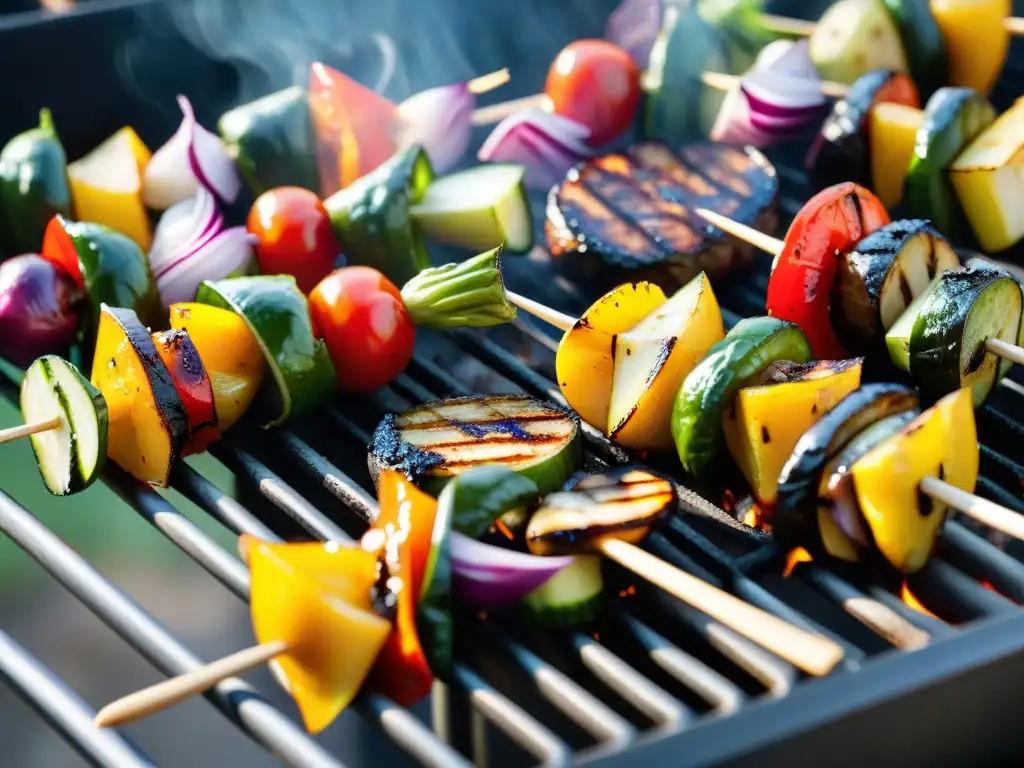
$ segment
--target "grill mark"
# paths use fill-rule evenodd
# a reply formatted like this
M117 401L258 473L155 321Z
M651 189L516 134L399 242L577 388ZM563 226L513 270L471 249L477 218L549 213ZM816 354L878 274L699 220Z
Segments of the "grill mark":
M708 175L677 152L673 153L673 156L676 162L686 171L701 178L707 185L718 190L719 195L733 198L742 203L742 196L727 186L724 185Z
M930 280L934 278L937 270L937 259L935 238L929 235L926 235L928 240L929 246L926 258L928 276Z
M471 459L463 460L445 460L443 466L428 470L426 474L444 474L445 470L479 465L481 460ZM532 460L539 460L545 457L534 454L517 454L510 456L505 456L498 458L493 457L486 460L489 463L495 463L500 462L509 464Z
M865 227L864 226L862 203L858 195L855 191L847 194L847 198L854 209L861 235L867 234L864 231Z
M614 364L616 357L617 340L618 334L613 334L611 340L611 350L610 355L612 363ZM627 355L630 353L627 347Z
M592 184L581 176L578 182L583 189L602 204L611 212L648 242L653 249L666 255L670 255L675 250L669 250L645 228L639 224L633 216L629 214L603 194L597 191ZM612 175L594 165L593 169L603 176ZM630 179L629 182L635 186L635 182Z
M496 414L488 416L474 418L473 424L490 424L511 419L520 422L532 422L549 420L564 419L566 414L557 412L528 414L523 416L517 415L513 417ZM413 422L400 427L402 432L444 428L462 429L458 426L459 422L464 425L469 422L449 419L443 417L437 420L429 422Z
M724 177L729 177L740 185L747 188L747 193L734 189L726 178L719 179L709 173L694 170L712 186L716 187L723 194L741 200L745 197L752 196L751 184L745 179L743 173L732 171L729 167L729 157L721 157L721 163L702 162L702 167L713 167ZM701 152L707 155L706 145L699 144L684 148L692 152ZM684 167L690 167L682 152L675 152ZM722 155L732 154L727 149ZM703 157L702 161L707 161L707 157Z
M910 306L914 298L912 289L905 274L901 269L899 273L899 287L904 303L904 307Z
M476 438L467 434L467 440L437 442L415 447L421 450L435 452L441 449L458 448L475 445L527 444L532 445L543 445L566 441L568 435L556 435L548 433L532 435L527 439L518 438L514 436L494 433L485 437Z

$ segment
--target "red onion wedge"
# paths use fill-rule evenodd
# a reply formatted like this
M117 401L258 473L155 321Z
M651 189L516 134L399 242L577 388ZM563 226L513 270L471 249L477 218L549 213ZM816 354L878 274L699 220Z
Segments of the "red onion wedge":
M573 557L542 557L513 551L480 542L453 530L450 542L454 592L458 601L475 607L488 608L507 606L518 602L546 582L558 572L572 562Z
M727 95L710 135L714 141L749 144L762 148L803 135L805 128L822 120L825 101L820 78L810 58L806 39L796 42L779 40L768 45L761 51L754 66Z
M524 183L528 189L546 190L561 182L572 167L593 154L585 142L591 133L587 127L569 118L537 109L528 109L509 116L497 125L478 152L479 161L519 164L526 169Z
M609 18L605 30L605 38L627 52L641 70L647 70L650 54L661 28L664 4L663 0L623 0Z
M223 217L218 210L213 197L204 187L198 187L195 198L176 203L163 214L157 227L149 259L164 306L193 300L199 283L205 280L217 280L248 271L255 258L253 237L243 226L223 230Z
M208 189L221 203L230 204L236 200L241 188L240 176L221 139L198 123L191 105L186 96L178 95L178 103L183 114L183 119L177 131L152 157L143 174L143 202L151 209L161 211L194 196L199 188Z
M19 367L26 367L36 358L45 354L65 354L75 338L77 329L75 306L82 293L62 268L36 254L24 254L0 263L0 357Z

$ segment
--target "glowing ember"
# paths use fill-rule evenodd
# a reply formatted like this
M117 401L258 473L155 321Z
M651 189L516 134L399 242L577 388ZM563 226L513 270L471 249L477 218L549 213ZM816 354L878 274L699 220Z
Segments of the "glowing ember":
M910 590L905 580L901 587L900 597L905 604L917 611L937 619L938 617L924 606L913 594Z
M799 564L805 562L812 562L813 558L807 550L801 547L798 547L788 553L785 566L783 572L783 576L788 578Z
M752 528L759 528L760 516L758 508L754 506L745 514L742 522L746 525Z

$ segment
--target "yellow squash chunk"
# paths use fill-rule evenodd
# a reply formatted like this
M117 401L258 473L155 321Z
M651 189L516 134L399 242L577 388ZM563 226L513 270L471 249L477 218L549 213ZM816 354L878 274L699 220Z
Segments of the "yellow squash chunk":
M891 210L902 200L904 178L914 150L916 135L924 116L923 110L896 103L878 103L870 110L868 127L873 190L887 209Z
M713 345L725 337L720 309L708 278L702 272L632 328L618 334L615 340L612 386L607 419L609 437L622 445L639 449L670 450L673 445L670 426L670 416L675 398L683 381Z
M862 358L840 361L823 361L799 367L783 381L741 389L723 417L723 428L727 445L761 505L768 507L774 504L777 496L779 475L801 436L829 410L847 395L860 386Z
M949 59L950 75L950 85L971 87L983 94L987 94L1000 75L1007 56L1010 38L1005 26L1005 20L1012 15L1012 0L931 0L931 10L945 41Z
M964 149L949 169L950 179L979 243L986 252L993 253L1004 250L1018 242L1024 235L1024 207L1020 204L1024 197L1024 98L1019 98L1011 108L991 124Z
M624 284L607 293L591 306L562 338L556 355L556 376L563 395L571 408L577 412L583 421L606 433L609 404L611 399L614 364L613 353L616 335L629 331L667 299L659 286L646 282L634 284Z
M257 642L285 641L292 650L276 658L309 732L318 733L328 726L357 694L391 631L390 622L373 612L370 595L377 577L377 556L354 546L334 543L273 544L248 542L244 543L251 574L251 618Z
M68 165L68 177L77 218L82 221L104 224L129 237L145 250L150 247L152 236L148 215L141 197L142 173L152 155L131 127L124 127L84 157Z
M92 384L100 390L107 404L109 417L108 456L136 479L166 488L169 471L189 438L188 417L169 372L160 357L149 331L131 310L112 308L103 305L101 310L91 376Z
M946 505L922 494L918 488L923 477L935 476L965 491L973 492L978 472L978 451L971 391L966 387L945 397L933 407L912 421L899 433L878 445L855 463L851 469L857 499L878 550L893 567L908 574L921 570L929 558L948 512Z
M266 366L265 361L258 344L243 320L234 312L206 305L191 303L171 305L170 320L172 329L186 329L211 380L219 427L222 432L231 427L246 412L260 387Z

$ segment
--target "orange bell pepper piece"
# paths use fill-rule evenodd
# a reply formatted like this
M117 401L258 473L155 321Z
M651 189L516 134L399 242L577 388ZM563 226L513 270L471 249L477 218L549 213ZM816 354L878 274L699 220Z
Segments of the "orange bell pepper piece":
M251 571L251 619L258 642L284 641L292 650L276 658L308 731L315 734L327 727L356 696L391 632L391 623L374 612L371 603L372 590L377 580L378 556L356 546L333 543L269 544L244 535L239 543Z

